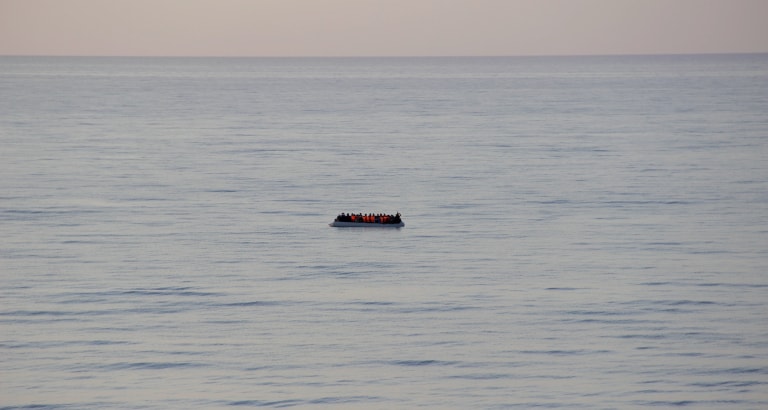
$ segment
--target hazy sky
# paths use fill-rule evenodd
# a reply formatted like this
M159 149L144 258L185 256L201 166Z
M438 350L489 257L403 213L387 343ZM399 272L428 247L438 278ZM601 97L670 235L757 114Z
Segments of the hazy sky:
M0 55L132 55L279 56L538 55L758 52L768 52L768 0L0 0Z

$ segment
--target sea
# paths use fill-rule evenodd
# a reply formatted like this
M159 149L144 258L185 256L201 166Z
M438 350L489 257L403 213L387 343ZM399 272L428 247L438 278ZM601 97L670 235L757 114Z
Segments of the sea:
M205 409L288 408L349 409L768 409L768 54L719 55L389 58L276 58L0 57L0 409ZM328 225L340 212L402 214L404 228L333 228Z

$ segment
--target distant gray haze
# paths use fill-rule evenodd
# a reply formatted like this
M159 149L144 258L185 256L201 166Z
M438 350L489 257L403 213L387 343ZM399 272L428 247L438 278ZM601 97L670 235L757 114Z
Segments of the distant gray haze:
M0 0L0 55L123 55L156 56L423 56L653 54L768 52L768 1L760 0L108 0Z

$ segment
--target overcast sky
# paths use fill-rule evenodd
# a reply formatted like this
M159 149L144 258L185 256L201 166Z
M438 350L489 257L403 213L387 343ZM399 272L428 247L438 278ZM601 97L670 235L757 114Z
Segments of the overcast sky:
M366 56L547 55L768 52L768 0L0 0L0 55L287 56Z

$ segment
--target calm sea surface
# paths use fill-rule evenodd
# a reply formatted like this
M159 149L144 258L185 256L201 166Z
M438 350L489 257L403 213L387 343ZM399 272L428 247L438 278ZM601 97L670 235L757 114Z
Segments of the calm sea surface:
M192 408L503 409L554 408L595 409L665 408L768 409L768 55L622 57L329 59L0 58L0 409L188 409ZM407 224L403 229L329 228L338 212L398 212Z

